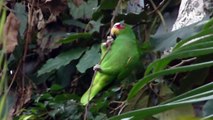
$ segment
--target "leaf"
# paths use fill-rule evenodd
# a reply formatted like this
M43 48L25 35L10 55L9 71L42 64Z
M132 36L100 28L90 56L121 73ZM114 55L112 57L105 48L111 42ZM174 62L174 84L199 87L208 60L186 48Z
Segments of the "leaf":
M68 87L69 86L72 79L72 77L76 72L76 63L74 62L71 63L65 66L61 67L59 68L61 69L58 69L55 75L56 75L55 79L55 83L58 84L64 88ZM46 74L45 75L46 77Z
M79 61L79 62L76 66L79 72L83 73L89 68L90 68L99 62L100 58L100 56L101 56L99 52L100 48L100 45L95 44L97 45L92 46L90 50L87 51Z
M42 67L37 73L38 73L38 76L43 75L41 74L47 73L60 68L62 66L64 66L68 64L73 60L78 59L83 53L86 49L80 48L75 48L77 49L73 49L62 53L53 59L54 58L49 59Z
M75 18L73 19L84 18L91 18L94 11L93 9L97 7L98 1L96 0L89 0L86 2L82 0L81 2L80 0L80 4L77 0L76 2L74 1L69 1L68 4L70 10L70 14Z
M129 93L128 96L128 100L132 99L142 88L150 82L154 80L155 78L160 77L164 75L167 75L177 73L190 71L200 69L209 67L213 66L213 61L209 61L207 62L199 63L191 65L179 67L169 69L165 70L162 70L158 72L145 76L144 78L139 80L133 87Z
M191 118L195 117L195 115L194 110L192 105L185 105L174 109L159 113L160 114L155 115L155 117L159 120L173 120L175 117L175 120L181 120L181 118L186 117L191 117ZM186 109L187 111L187 112L185 111Z
M202 28L202 26L207 22L205 21L201 21L201 22L190 25L186 27L184 27L175 31L167 33L162 34L158 34L151 37L150 41L152 46L153 46L155 51L164 51L165 49L169 49L175 45L177 41L176 42L177 38L185 39L189 37L187 36L191 36L197 34Z
M102 0L100 6L101 9L114 9L116 6L118 2L118 0Z
M14 15L11 11L7 17L6 22L4 28L4 35L6 42L6 49L7 53L11 53L13 52L15 48L18 43L18 34L20 23L20 22L15 15Z
M102 17L100 18L96 21L93 21L93 20L89 22L92 28L89 32L91 33L95 32L99 32L100 28L103 24L101 22Z
M207 101L203 107L203 114L204 116L208 116L213 114L213 100L208 100L210 101Z
M153 69L153 72L156 72L164 69L169 62L176 59L188 58L192 57L196 57L205 55L213 53L213 46L212 48L213 43L212 45L210 42L209 45L206 45L207 44L209 44L207 43L204 45L206 46L200 45L203 43L199 43L195 44L191 45L192 44L187 45L187 47L181 48L181 47L173 51L172 52L172 53L163 58L157 60L152 63L148 66L146 71L145 74L146 75L148 75ZM205 38L201 41L206 42L209 41L207 40L212 40L213 36L212 35L209 39L209 37Z
M19 27L20 34L22 38L24 37L24 33L27 25L27 14L25 9L25 5L24 5L21 3L16 3L14 7L15 14L20 21L20 29Z
M96 116L94 120L103 120L107 119L107 118L106 114L100 113L98 113L100 114Z
M81 22L81 21L76 20L72 19L68 19L68 20L61 21L63 22L63 24L71 25L82 28L83 30L86 26L86 24Z
M69 36L64 39L60 40L59 43L64 43L64 44L72 42L78 39L89 39L93 36L89 33L76 33L74 34L73 34Z
M152 116L153 115L160 113L167 110L175 108L181 106L193 103L209 100L213 99L213 95L209 95L209 96L202 97L194 99L186 100L187 101L175 102L165 104L152 107L136 110L132 111L119 115L113 117L108 120L120 120L125 118L128 119L126 118L131 118L133 120L144 119Z
M209 83L200 87L197 88L184 93L180 95L170 99L164 102L164 103L168 103L174 101L175 101L188 97L193 96L197 94L206 92L207 91L212 90L213 86L213 82Z
M19 119L17 120L33 120L37 118L33 115L21 115Z
M188 38L179 42L175 47L174 50L175 50L183 46L184 46L184 43L186 46L186 43L191 43L202 42L206 39L208 42L208 38L213 36L212 35L211 33L213 32L213 28L208 28L210 29L206 29L200 32L199 33Z
M50 90L54 91L58 91L63 89L63 87L59 85L55 84L53 84L50 89Z

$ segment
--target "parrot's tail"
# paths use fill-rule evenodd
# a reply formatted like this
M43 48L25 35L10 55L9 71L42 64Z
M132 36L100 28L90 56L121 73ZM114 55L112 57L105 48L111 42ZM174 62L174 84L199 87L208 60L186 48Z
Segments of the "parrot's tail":
M81 98L81 101L80 101L82 105L84 105L88 104L90 100L94 98L96 94L100 91L107 85L111 82L113 78L107 75L101 74L102 73L97 73L94 79L92 84L91 84L89 88L84 94Z

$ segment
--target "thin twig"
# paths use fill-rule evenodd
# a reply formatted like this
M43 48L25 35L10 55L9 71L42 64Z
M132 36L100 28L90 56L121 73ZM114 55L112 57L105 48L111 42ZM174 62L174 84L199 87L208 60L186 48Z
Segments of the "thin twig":
M6 93L8 94L15 80L17 75L22 63L22 60L20 60L17 67L13 77L9 86Z
M183 60L179 63L169 68L175 68L180 66L188 62L190 62L196 59L196 57L194 57L189 59Z
M162 14L161 13L157 8L154 2L152 1L154 0L149 0L151 3L153 7L156 11L160 18L164 27L167 32L168 30L168 29Z
M27 53L28 43L30 39L31 35L28 34L31 33L32 29L32 26L28 24L31 24L29 23L27 24L31 27L29 28L28 26L28 28L26 36L26 40L24 50L23 56L21 60L19 62L14 74L10 84L7 90L7 92L8 94L14 82L21 67L21 65L24 69L24 65L23 65L25 61ZM21 76L23 77L22 79L22 87L24 86L24 82L23 84L24 80L23 81L24 76L25 75ZM32 21L32 15L29 16L29 21L33 22ZM32 12L32 9L29 10ZM33 0L33 4L34 2L34 0ZM23 74L24 74L24 72L23 70Z
M118 113L119 116L123 110L127 105L127 104L128 103L124 102L121 108Z
M32 23L33 18L32 20L33 14L32 16L33 12L33 6L35 2L35 0L33 0L32 3L32 4L30 8L30 3L28 3L28 7L29 11L28 16L28 26L26 34L26 38L24 47L24 51L22 61L22 87L24 87L24 80L25 74L24 76L25 72L24 74L25 70L25 65L24 65L26 58L28 50L28 46L29 42L30 41L32 36L31 37L32 31L32 26L33 28Z
M122 2L122 0L119 0L115 9L113 12L113 15L111 21L111 29L113 27L115 18L117 16L118 12L119 9L118 9L120 5Z
M158 9L159 11L159 8L165 3L163 2L167 2L164 0L161 2L160 3L156 8L153 8L155 9L147 14L150 15L157 11Z

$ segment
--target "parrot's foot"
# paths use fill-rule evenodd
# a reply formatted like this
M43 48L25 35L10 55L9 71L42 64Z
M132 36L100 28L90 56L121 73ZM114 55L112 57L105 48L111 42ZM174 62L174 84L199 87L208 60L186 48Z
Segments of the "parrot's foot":
M111 36L107 36L107 41L103 43L102 44L107 47L107 48L111 46L114 40Z
M96 64L93 68L94 71L101 71L101 66L98 64Z

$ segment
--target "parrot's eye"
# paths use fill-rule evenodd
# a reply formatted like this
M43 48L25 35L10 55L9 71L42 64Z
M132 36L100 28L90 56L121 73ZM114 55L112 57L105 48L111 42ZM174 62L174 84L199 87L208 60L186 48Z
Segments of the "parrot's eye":
M124 29L125 27L126 26L122 23L115 23L113 27L114 27L120 30L120 29Z

